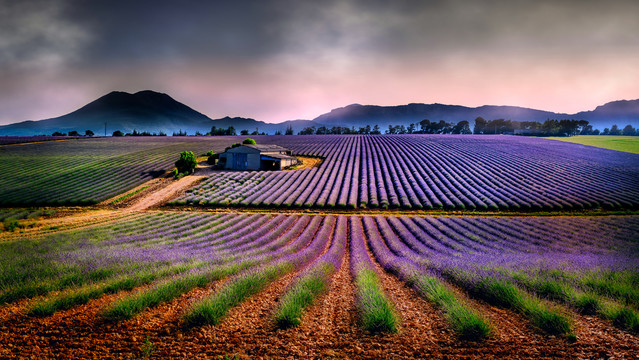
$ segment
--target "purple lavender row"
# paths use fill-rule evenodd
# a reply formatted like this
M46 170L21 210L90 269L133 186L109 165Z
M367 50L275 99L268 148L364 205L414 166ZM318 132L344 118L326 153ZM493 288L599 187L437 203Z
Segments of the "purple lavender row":
M392 332L397 331L397 327L398 319L391 303L387 298L383 290L371 259L367 251L366 243L359 218L352 216L350 220L351 237L350 241L351 259L351 272L355 281L357 294L356 298L362 324L364 328L371 331Z
M303 310L309 306L314 300L319 295L327 290L332 275L336 270L340 268L343 260L347 241L347 218L339 215L330 246L326 253L316 259L305 269L296 276L282 297L274 316L275 321L278 326L283 328L300 325ZM334 217L326 217L325 222L329 221L334 222Z
M569 154L570 145L561 146L550 152L535 153L545 141L506 137L454 136L440 137L415 135L411 136L337 136L307 139L313 142L313 146L301 147L298 140L281 138L283 146L290 143L315 155L324 154L327 158L319 169L300 172L294 175L282 174L266 178L260 187L263 192L240 201L242 205L309 206L391 206L424 208L542 210L578 209L601 206L608 207L639 207L639 183L636 179L639 168L636 154L617 155L613 152L606 152L607 158L627 158L631 165L623 169L588 157L587 170L575 165L574 159L579 159L581 154ZM235 195L227 189L218 194L219 202L235 203ZM283 189L282 182L291 183L290 192Z

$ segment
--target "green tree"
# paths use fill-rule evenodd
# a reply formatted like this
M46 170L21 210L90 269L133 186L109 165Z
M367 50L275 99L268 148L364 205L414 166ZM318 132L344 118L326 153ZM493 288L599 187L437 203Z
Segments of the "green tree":
M327 127L323 126L322 126L318 128L317 129L315 134L318 135L325 135L329 133L329 129Z
M242 144L247 145L255 145L256 143L257 142L253 139L251 138L247 138L242 141Z
M457 123L452 129L452 134L470 134L472 133L470 129L469 122L464 120Z
M315 127L306 127L297 134L302 135L312 135L314 134L316 130Z
M610 131L610 135L621 135L622 131L620 130L616 124L615 124L611 127Z
M115 137L119 137L124 136L124 133L122 131L118 130L117 130L113 132L112 136Z
M476 134L483 134L486 126L487 125L487 121L483 118L481 117L477 117L475 120L474 130L473 133Z
M195 156L192 151L185 151L180 153L180 158L174 163L179 173L192 173L197 165L197 161Z
M630 124L626 126L625 126L622 131L623 135L630 136L631 136L635 135L635 130Z
M89 136L90 137L94 136L94 132L90 130L86 130L85 132L85 136Z
M285 134L286 135L292 135L294 134L292 125L289 124L286 129Z

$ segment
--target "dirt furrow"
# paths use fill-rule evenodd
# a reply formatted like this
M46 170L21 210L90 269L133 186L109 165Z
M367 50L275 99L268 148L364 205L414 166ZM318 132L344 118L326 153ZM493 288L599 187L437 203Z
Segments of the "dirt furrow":
M481 300L469 298L463 290L456 286L449 284L454 291L464 300L488 318L493 327L493 333L490 339L484 341L481 348L477 348L477 352L483 352L486 347L491 354L506 357L515 356L525 358L606 358L618 357L626 358L630 355L639 353L639 337L614 327L610 322L593 316L584 316L576 313L570 309L560 306L563 312L570 314L573 320L577 341L573 343L562 337L546 335L541 330L534 327L526 317L509 309L493 306Z
M204 326L185 331L183 339L166 339L158 350L158 354L162 357L180 357L184 356L200 358L234 355L244 358L254 359L280 357L291 350L290 344L279 337L272 320L272 315L279 299L297 273L292 273L284 276L271 284L267 288L231 310L220 324Z

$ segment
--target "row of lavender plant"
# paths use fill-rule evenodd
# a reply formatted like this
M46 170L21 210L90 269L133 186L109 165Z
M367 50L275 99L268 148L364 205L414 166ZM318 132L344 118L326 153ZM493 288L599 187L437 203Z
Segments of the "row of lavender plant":
M424 265L436 273L466 289L472 294L494 304L510 307L528 316L535 325L550 333L570 333L572 328L570 319L561 312L532 294L566 303L581 311L596 313L613 320L619 327L636 331L639 317L633 308L632 299L638 294L631 289L639 277L639 269L636 253L632 253L634 237L639 225L635 217L584 218L510 218L506 221L496 218L449 218L449 225L466 219L466 229L476 228L477 239L466 238L464 246L452 254L448 247L438 245L453 239L453 233L442 227L437 228L448 233L444 236L431 236L435 228L419 227L427 221L433 222L434 218L389 218L388 222L393 228L392 232L384 225L386 220L378 216L377 221L387 243L396 254L415 263ZM502 238L495 236L495 232L481 224L486 220L499 224ZM624 306L603 298L605 296L630 301L629 305ZM528 229L515 229L519 225L528 225ZM605 245L599 241L603 235L606 240ZM476 244L483 244L485 248L478 248ZM394 273L403 271L393 268ZM371 241L372 245L379 242Z
M163 267L175 267L180 272L203 266L211 260L206 253L207 249L193 250L190 241L185 241L182 248L172 245L176 240L161 241L157 239L170 239L181 235L200 232L200 237L196 240L207 242L218 233L221 237L231 231L238 222L243 229L252 229L255 235L264 233L259 226L267 220L273 220L270 216L250 217L256 227L247 226L244 216L214 215L196 215L185 213L159 213L152 216L133 215L114 226L110 224L86 230L65 232L49 236L37 241L27 241L7 244L7 258L0 284L3 291L0 296L3 301L10 301L58 290L80 286L94 287L94 283L99 282L102 289L114 288L113 283L128 282L146 283L155 279L147 270L156 268L161 274L170 275L173 271L164 272ZM69 294L63 293L61 297L74 296L72 288ZM28 248L37 247L36 257ZM174 251L165 251L172 246ZM97 294L95 289L91 292ZM64 249L59 248L64 244Z
M44 142L15 146L4 146L0 152L0 170L6 174L0 181L0 205L21 205L44 204L52 205L71 204L86 204L98 202L134 187L149 179L159 176L173 167L180 151L189 150L201 155L209 150L221 151L239 137L203 138L155 137L157 138L117 138L79 139L61 142Z
M274 319L277 326L281 328L286 328L299 325L304 309L311 305L319 295L327 291L332 274L341 267L347 243L348 224L346 216L338 216L337 223L331 246L325 254L318 258L305 270L297 276L283 296L275 313Z
M191 289L230 276L257 279L261 287L285 272L301 269L302 265L290 268L277 262L287 255L300 253L319 237L328 238L324 244L341 244L350 232L351 246L351 267L357 287L358 305L367 328L392 330L397 318L383 293L367 251L366 242L381 265L415 287L423 296L441 306L445 313L456 313L455 298L466 309L470 308L441 281L441 277L460 286L472 295L520 311L540 327L550 332L570 332L570 320L543 299L560 301L580 311L590 311L612 320L623 328L635 330L639 275L636 247L639 218L631 216L579 217L415 217L400 216L352 217L345 231L346 217L283 215L189 213L165 212L145 214L130 214L113 223L66 231L29 240L0 243L0 298L4 302L46 294L53 290L60 292L35 302L31 310L34 315L46 315L106 294L150 284L145 290L135 290L104 310L105 317L116 320L131 317L147 308L170 300ZM304 264L317 258L320 254L308 249ZM322 259L327 260L338 248L331 247ZM317 277L324 281L331 276L320 272ZM368 318L369 311L377 316Z
M168 263L193 261L193 256L185 251L200 253L204 250L223 241L228 243L224 247L246 246L246 239L238 241L254 227L269 223L263 228L265 232L284 219L283 215L269 221L269 216L253 215L199 215L168 213L149 217L131 216L131 220L118 224L113 228L121 234L113 238L112 229L92 229L90 233L79 232L75 235L58 241L65 242L76 238L90 250L67 253L61 261L49 254L50 259L37 256L23 263L45 268L41 271L31 271L30 265L16 269L12 260L21 259L26 255L14 256L15 252L7 250L8 257L5 263L1 297L21 298L15 294L23 292L25 297L40 294L53 289L62 290L67 287L81 285L93 277L105 277L103 270L89 271L79 271L78 263L92 264L92 257L107 259L126 259L127 263L160 261ZM608 217L595 220L591 218L478 218L432 217L422 218L392 217L388 220L396 229L401 225L407 227L422 244L413 246L424 255L433 251L450 255L474 252L537 252L542 247L558 254L577 250L600 251L591 233L595 232L616 242L625 238L632 238L638 223L633 217ZM20 245L37 247L43 253L41 241L26 242ZM96 240L105 238L98 248L85 239L90 238ZM592 287L603 289L602 282L592 280ZM57 241L62 235L51 235L49 241ZM56 271L47 270L50 264L56 264ZM31 254L32 250L24 249L21 254ZM176 251L163 251L168 247Z
M356 217L350 217L350 236L351 272L355 280L357 296L357 302L363 327L368 330L378 332L396 332L398 327L398 318L392 304L386 296L381 286L379 279L367 250L360 220Z
M286 232L270 231L260 236L252 236L249 241L260 245L256 247L252 246L246 248L245 251L235 249L215 251L215 249L207 249L206 255L211 259L205 266L195 269L189 273L159 283L148 289L134 293L110 305L103 313L104 317L111 320L127 319L144 310L170 300L197 286L203 286L213 281L268 263L285 255L298 252L307 245L311 239L309 234L315 234L323 218L318 216L311 218L307 216L301 216Z
M423 297L437 305L445 312L447 321L459 336L464 339L475 340L480 340L489 336L492 332L492 328L487 319L483 316L428 269L427 262L409 248L393 231L384 217L378 215L374 220L369 215L362 219L370 247L377 260L385 270L394 274L411 286ZM405 228L398 232L402 238L410 239L410 244L418 241Z
M501 136L439 136L417 135L393 136L349 136L304 137L311 144L304 145L295 137L276 137L263 140L292 148L298 155L321 156L326 158L320 167L291 172L249 172L216 174L192 192L177 200L177 204L192 203L214 206L226 205L331 207L336 206L365 207L396 207L421 209L498 210L528 211L579 210L586 208L637 208L639 202L639 155L594 148L574 152L574 144L557 144L551 140ZM250 179L261 178L259 185Z
M217 324L228 312L232 308L238 305L252 295L256 294L272 282L286 274L300 269L319 256L331 241L335 223L335 216L326 216L322 226L318 231L316 226L310 226L306 228L299 238L305 246L303 250L297 249L282 252L274 255L275 262L259 267L253 271L249 270L233 278L221 289L210 296L193 303L183 315L183 320L187 326L198 326L206 324ZM313 222L319 222L320 217L316 217Z
M53 141L62 140L67 140L76 139L80 137L74 136L51 136L41 135L39 136L0 136L0 145L21 144L33 142Z

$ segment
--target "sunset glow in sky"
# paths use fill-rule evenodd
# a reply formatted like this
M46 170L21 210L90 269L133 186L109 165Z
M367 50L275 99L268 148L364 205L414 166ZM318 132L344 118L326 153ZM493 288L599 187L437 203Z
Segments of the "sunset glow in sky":
M0 124L56 117L72 111L113 90L133 92L147 89L163 92L213 118L227 116L243 116L269 122L313 118L332 109L353 103L387 105L397 105L415 102L467 105L514 105L567 113L590 110L609 101L639 98L639 1L629 0L592 1L588 0L529 1L504 0L482 1L338 1L263 0L259 1L167 1L0 0Z

